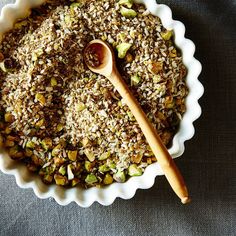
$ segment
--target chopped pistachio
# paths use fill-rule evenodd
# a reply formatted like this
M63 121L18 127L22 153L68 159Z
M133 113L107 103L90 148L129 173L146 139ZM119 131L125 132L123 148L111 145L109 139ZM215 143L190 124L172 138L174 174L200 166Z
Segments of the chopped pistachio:
M19 29L24 26L27 26L28 23L27 20L22 20L24 21L17 22L14 24L14 28L17 29Z
M50 83L52 87L57 86L57 82L56 78L52 77L54 78L51 78Z
M149 164L152 164L152 159L151 158L147 158L147 162L146 160L147 164L151 165Z
M136 35L137 34L135 30L131 30L130 33L131 38L135 39Z
M71 186L73 187L77 185L80 181L78 178L74 178L71 182Z
M62 175L55 174L54 177L54 179L57 185L59 185L64 186L68 184L68 180L67 180L66 176L62 176Z
M127 115L128 115L130 121L135 121L135 118L131 111L127 111Z
M75 2L71 4L70 7L71 9L78 8L84 5L83 4L82 2Z
M72 180L74 177L73 170L72 172L73 166L74 165L70 164L67 166L67 170L68 180Z
M170 40L171 36L172 38L173 32L172 30L166 30L165 32L161 32L161 35L162 37L165 41Z
M172 96L167 96L165 99L165 104L166 108L169 108L170 109L174 107L175 103L175 101Z
M45 105L46 101L46 100L43 94L37 93L35 96L36 101L38 101L41 105Z
M126 8L122 6L121 7L120 12L122 16L126 17L127 18L133 18L137 16L137 12L135 10Z
M54 157L54 162L56 166L60 166L65 163L65 159L64 158Z
M126 177L124 171L119 171L113 175L113 178L118 182L122 183L126 181Z
M125 57L125 59L127 63L131 63L133 61L133 57L132 54L128 53L127 53Z
M63 130L64 126L63 124L59 123L56 128L57 132L59 132Z
M120 5L123 5L129 7L127 8L131 8L133 4L133 0L121 0L117 3Z
M44 119L40 119L35 125L35 127L41 128L42 127L45 125L45 119L43 118Z
M52 156L55 156L59 154L59 153L62 149L63 148L61 144L58 144L57 146L53 148L52 152Z
M154 75L153 78L153 82L155 83L159 83L161 80L161 76L159 75Z
M29 141L26 143L26 147L32 149L36 148L35 147L35 143L33 141Z
M66 15L64 19L66 24L69 25L72 23L72 17L71 19L70 15Z
M91 162L87 161L85 161L85 169L87 172L91 172L92 170L92 166L93 166Z
M138 168L139 167L135 164L131 164L128 169L128 175L133 176L138 176L142 175L142 169Z
M118 45L117 46L116 48L118 52L118 57L122 59L125 58L126 54L131 47L133 45L129 43L122 43Z
M122 32L118 34L117 37L119 39L123 42L124 42L126 38L126 34L123 32Z
M98 181L97 177L93 174L91 173L92 174L88 174L85 180L86 183L89 184L93 184L97 182Z
M107 173L104 178L103 181L104 184L107 185L111 184L113 181L113 177L109 174Z
M46 150L50 149L52 146L53 145L52 140L51 138L44 138L41 143L42 147Z
M93 162L95 159L94 153L91 151L87 149L84 151L84 152L90 162Z
M101 36L101 40L106 41L107 40L107 36L106 35L102 35L104 36Z
M43 182L47 184L48 184L52 183L53 179L53 176L48 174L47 174L43 176Z
M5 118L5 122L6 122L10 123L14 121L14 116L10 113L5 113L4 118Z
M103 172L101 173L108 172L110 170L109 166L106 164L102 164L104 165L99 166L99 172Z
M108 165L110 169L116 169L116 164L113 162L109 162Z
M64 176L66 174L66 170L65 166L61 166L58 171L59 171L60 174Z
M83 138L83 140L81 142L83 146L84 147L85 147L91 143L89 139L87 137Z
M111 154L109 150L108 152L106 152L102 154L101 155L99 158L99 160L104 160L110 157Z
M56 52L60 47L60 44L56 43L55 43L53 47ZM52 83L51 85L53 86Z
M137 164L141 162L143 155L139 153L138 154L132 155L131 158L131 162L136 163L137 163Z
M76 150L74 151L68 151L68 158L72 161L76 161L77 157L77 152L79 151Z
M86 107L84 103L80 102L79 102L76 107L77 112L83 111Z
M131 81L132 81L137 84L139 83L141 79L139 75L138 77L137 73L136 75L131 76Z
M156 61L158 62L152 62L148 67L149 71L154 74L157 75L159 72L163 70L163 62L162 62Z
M175 58L177 56L177 52L176 49L173 49L170 53L169 51L169 56L173 58Z

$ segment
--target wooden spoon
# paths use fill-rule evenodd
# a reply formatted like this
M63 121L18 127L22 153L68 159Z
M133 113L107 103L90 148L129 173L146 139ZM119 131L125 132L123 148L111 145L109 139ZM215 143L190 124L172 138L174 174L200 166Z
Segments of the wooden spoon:
M136 119L152 150L155 156L172 188L180 199L183 204L190 202L190 200L187 189L182 176L165 146L162 142L159 136L154 128L147 118L140 105L135 98L122 78L118 71L116 66L114 53L112 48L108 44L101 40L92 40L87 46L84 51L84 56L85 62L90 70L94 72L102 75L108 78L123 98L125 102L129 107L132 113Z

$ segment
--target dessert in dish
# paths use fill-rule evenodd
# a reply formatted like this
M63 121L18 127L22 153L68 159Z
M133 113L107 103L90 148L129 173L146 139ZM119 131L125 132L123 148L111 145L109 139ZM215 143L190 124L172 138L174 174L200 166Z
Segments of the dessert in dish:
M16 23L13 30L5 34L4 38L0 45L1 117L0 127L1 131L1 145L7 148L10 155L13 159L25 162L29 169L39 174L45 183L54 183L65 186L74 186L79 185L85 187L107 185L113 182L124 182L131 176L141 175L146 166L156 161L135 119L115 89L107 79L91 72L85 65L82 54L83 50L89 41L95 38L101 39L109 43L115 49L120 72L144 110L165 144L170 145L185 109L185 101L188 91L185 81L186 69L183 64L181 54L174 44L172 31L167 31L162 25L159 18L150 14L142 5L133 4L130 0L112 1L92 1L75 2L63 1L50 1L39 8L33 10L29 17Z

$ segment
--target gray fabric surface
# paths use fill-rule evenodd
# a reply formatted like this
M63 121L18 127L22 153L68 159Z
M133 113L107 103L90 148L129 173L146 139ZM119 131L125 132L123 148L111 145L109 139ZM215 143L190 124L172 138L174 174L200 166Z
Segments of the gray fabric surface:
M58 205L54 200L38 200L31 190L24 190L17 187L14 178L0 173L0 236L23 235L21 236L42 235L74 235L121 236L142 235L146 236L163 235L190 236L194 235L205 236L231 236L236 235L236 147L236 63L235 59L236 51L236 0L220 0L216 1L208 0L173 0L161 1L167 4L172 8L175 18L184 22L187 29L187 37L191 38L196 44L197 49L196 56L203 64L203 72L200 78L206 89L205 95L200 102L203 109L203 116L195 123L196 134L192 140L186 143L186 150L183 156L176 160L185 178L194 201L188 206L181 205L169 186L164 177L157 178L155 186L148 190L139 190L133 199L127 201L118 199L113 205L106 207L96 204L87 209L80 208L75 203L64 207ZM0 0L0 6L10 1Z

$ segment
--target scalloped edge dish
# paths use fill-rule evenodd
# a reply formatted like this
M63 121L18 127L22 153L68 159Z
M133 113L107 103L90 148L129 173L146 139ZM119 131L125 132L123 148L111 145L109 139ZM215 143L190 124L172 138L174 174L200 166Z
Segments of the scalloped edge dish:
M22 188L32 188L37 197L44 199L51 197L55 199L58 204L62 205L66 205L72 202L76 202L80 207L88 207L96 201L103 205L109 205L113 203L116 198L129 199L133 197L138 189L146 189L150 188L154 185L155 177L163 174L161 169L157 163L149 165L142 176L130 178L126 183L114 183L109 186L102 188L93 187L89 189L83 189L79 188L67 189L54 185L48 186L43 183L38 176L29 173L26 167L21 163L11 160L4 150L0 150L0 170L6 174L15 175L17 185ZM155 0L135 0L135 2L145 4L147 9L154 15L158 16L161 20L165 28L174 30L175 36L175 44L182 50L183 62L187 68L188 72L186 80L189 88L189 94L186 99L186 111L180 124L180 128L174 137L172 146L169 151L173 158L181 156L184 151L184 142L192 138L195 132L193 122L201 116L201 109L198 103L199 98L204 94L204 88L197 78L201 72L202 67L199 61L194 58L195 46L191 40L185 38L185 27L183 23L172 19L172 11L168 6L161 4L157 4ZM35 7L43 3L45 0L17 0L15 4L9 4L3 7L0 17L0 41L4 32L9 31L12 27L17 18L22 18L29 14L31 8Z

